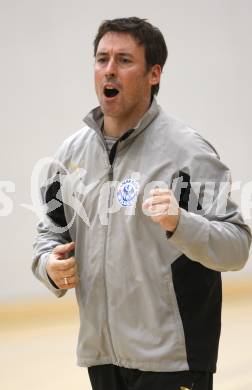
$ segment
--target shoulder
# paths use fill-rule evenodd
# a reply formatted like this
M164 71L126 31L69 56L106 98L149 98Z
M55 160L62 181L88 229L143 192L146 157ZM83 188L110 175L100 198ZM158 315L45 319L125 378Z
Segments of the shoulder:
M161 109L157 125L161 138L161 139L177 170L182 170L196 179L203 180L210 177L215 178L226 174L229 170L227 166L221 161L219 153L216 149L200 132L181 120L167 114Z
M75 155L78 155L92 139L95 135L95 131L87 126L86 125L76 131L64 140L58 149L55 156L57 158L64 163L65 163Z
M81 147L86 143L94 136L95 132L95 131L86 125L76 131L64 140L60 148L60 149L65 150L71 150L72 152Z
M206 139L204 137L201 132L195 129L184 121L181 120L170 114L166 114L161 108L159 118L159 124L163 131L163 136L173 147L181 152L185 153L185 157L191 154L200 153L208 153L213 155L218 158L220 158L219 154L214 146Z

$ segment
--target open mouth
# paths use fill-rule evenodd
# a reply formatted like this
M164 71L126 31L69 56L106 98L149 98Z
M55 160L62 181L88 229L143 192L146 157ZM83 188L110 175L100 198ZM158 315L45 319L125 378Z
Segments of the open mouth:
M104 89L104 95L109 98L115 97L119 92L116 88L112 88L106 87Z

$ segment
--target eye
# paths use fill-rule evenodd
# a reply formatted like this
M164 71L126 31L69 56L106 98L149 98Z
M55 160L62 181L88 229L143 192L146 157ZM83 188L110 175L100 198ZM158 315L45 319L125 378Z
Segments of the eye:
M122 58L121 61L122 63L127 64L132 62L130 59L126 58Z
M106 59L101 57L97 59L96 58L96 62L102 64L106 62Z

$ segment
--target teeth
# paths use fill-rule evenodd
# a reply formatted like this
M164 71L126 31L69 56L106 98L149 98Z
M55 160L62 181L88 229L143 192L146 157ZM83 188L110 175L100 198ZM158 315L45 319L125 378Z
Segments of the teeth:
M112 87L106 87L106 89L107 89L111 90L116 88Z

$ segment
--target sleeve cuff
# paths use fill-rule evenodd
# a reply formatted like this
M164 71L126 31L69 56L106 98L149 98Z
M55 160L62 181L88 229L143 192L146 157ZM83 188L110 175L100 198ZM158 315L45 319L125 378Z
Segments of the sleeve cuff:
M178 249L184 253L187 253L193 256L194 258L197 251L197 257L204 254L208 240L209 230L209 221L204 217L200 215L193 213L187 211L181 208L181 213L178 225L173 233L170 232L166 232L166 235L169 240L169 243L175 245Z
M47 276L48 278L51 284L52 284L54 288L59 289L59 288L51 278L47 272L46 270Z

